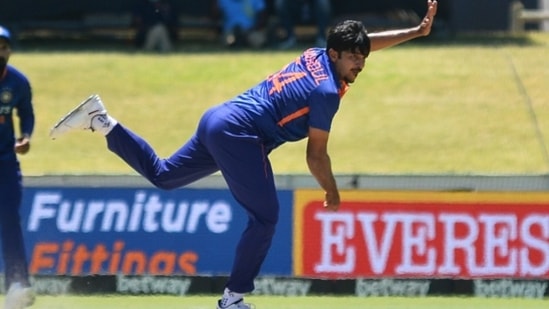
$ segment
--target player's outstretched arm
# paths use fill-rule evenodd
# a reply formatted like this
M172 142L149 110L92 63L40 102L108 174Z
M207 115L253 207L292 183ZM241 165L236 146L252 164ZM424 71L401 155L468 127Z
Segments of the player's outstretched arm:
M418 37L426 36L430 34L432 26L437 9L437 0L427 0L427 5L428 7L426 15L418 26L410 28L393 30L384 31L368 34L371 41L371 51L375 51L402 43Z
M329 210L337 211L340 205L340 200L339 191L332 171L330 158L327 152L327 145L329 136L329 132L310 127L309 130L309 134L307 146L307 152L306 156L309 169L311 173L325 192L325 196L324 207Z

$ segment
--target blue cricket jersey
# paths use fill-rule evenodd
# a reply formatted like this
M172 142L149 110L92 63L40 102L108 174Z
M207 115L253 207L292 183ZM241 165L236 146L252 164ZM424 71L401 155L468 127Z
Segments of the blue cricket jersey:
M20 133L31 136L35 125L35 121L32 103L32 97L30 84L25 75L13 67L8 65L4 73L0 78L0 160L9 160L14 159L16 155L14 151L15 139L15 135L13 117L13 110L16 109L19 120Z
M271 150L288 141L297 141L307 137L309 127L330 131L332 120L339 107L341 98L349 86L339 81L325 49L317 48L312 48L307 50L294 61L259 84L233 99L227 104L236 106L233 110L238 116L238 120L252 125L257 131L267 149Z

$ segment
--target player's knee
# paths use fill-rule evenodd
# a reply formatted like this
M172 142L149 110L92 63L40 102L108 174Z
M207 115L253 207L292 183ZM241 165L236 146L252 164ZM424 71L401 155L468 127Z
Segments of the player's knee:
M276 219L275 221L271 220L261 220L255 222L257 228L256 229L257 232L263 234L264 236L271 237L275 234L276 226Z

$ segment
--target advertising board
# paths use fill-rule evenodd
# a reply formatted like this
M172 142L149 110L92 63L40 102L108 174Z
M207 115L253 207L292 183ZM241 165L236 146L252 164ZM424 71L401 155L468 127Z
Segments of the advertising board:
M295 194L294 222L294 273L298 276L321 278L408 278L412 279L431 278L485 279L498 278L549 279L549 194L520 192L513 193L465 192L385 192L354 191L342 192L342 204L339 212L330 212L322 208L321 192L313 190L297 190Z
M187 189L168 191L149 189L112 188L27 188L24 193L24 199L21 212L28 255L30 273L34 275L56 275L81 276L93 274L135 275L224 275L230 272L236 246L249 218L227 189ZM278 191L281 206L279 223L272 247L262 270L266 274L291 276L291 227L292 191Z

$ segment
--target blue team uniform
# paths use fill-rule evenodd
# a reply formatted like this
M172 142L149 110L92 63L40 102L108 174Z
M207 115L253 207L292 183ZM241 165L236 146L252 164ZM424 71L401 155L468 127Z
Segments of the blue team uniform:
M307 137L310 126L329 132L334 115L338 109L341 97L348 87L338 81L325 49L312 48L307 50L297 59L256 86L236 97L205 112L195 133L188 142L167 159L160 159L143 139L121 125L116 125L107 136L108 147L153 184L161 189L172 189L186 185L217 171L221 172L235 198L246 210L249 216L248 224L238 244L232 271L227 286L232 291L244 293L254 290L253 282L269 249L278 219L278 203L273 173L268 155L275 148L286 142L297 141Z
M22 176L19 162L14 151L15 139L13 112L16 108L21 133L30 136L33 131L35 122L32 101L31 89L28 79L19 71L8 65L4 73L0 78L0 214L2 249L5 265L5 286L9 286L13 282L18 282L28 286L28 278L27 263L22 233L19 211L22 198Z

